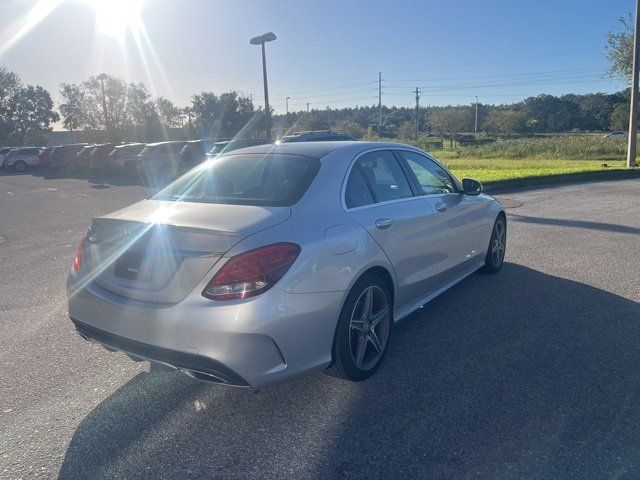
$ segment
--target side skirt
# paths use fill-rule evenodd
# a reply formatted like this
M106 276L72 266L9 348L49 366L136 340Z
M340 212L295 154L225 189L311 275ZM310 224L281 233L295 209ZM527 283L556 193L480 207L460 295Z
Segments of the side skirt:
M394 314L395 324L402 320L421 307L439 295L466 278L481 268L484 263L480 261L480 263L467 270L462 274L454 279L454 280L418 299L402 306L394 310Z

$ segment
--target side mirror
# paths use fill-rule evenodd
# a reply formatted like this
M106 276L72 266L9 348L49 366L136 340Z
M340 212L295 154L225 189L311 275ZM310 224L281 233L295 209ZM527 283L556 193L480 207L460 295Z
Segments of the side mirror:
M481 182L474 179L468 178L463 178L462 181L463 193L466 195L478 195L482 193L483 189Z

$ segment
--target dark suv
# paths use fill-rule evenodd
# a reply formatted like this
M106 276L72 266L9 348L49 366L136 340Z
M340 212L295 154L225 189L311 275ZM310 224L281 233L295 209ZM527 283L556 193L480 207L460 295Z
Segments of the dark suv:
M70 163L75 162L77 154L87 145L83 143L78 144L71 144L56 146L51 151L49 158L48 166L53 169L67 168Z
M281 137L279 140L280 143L301 142L324 141L352 141L356 139L351 136L343 133L335 132L328 130L323 130L321 131L303 131Z

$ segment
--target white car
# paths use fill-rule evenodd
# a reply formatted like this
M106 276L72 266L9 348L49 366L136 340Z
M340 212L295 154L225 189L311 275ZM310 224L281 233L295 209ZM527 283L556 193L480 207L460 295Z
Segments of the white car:
M29 167L38 166L40 161L39 155L43 149L38 147L22 147L11 149L5 156L3 166L5 168L13 168L19 172L24 172Z

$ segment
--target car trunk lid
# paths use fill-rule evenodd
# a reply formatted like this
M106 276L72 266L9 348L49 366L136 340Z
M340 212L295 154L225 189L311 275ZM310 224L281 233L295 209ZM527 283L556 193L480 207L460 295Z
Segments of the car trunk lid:
M289 207L266 207L144 200L132 206L103 217L93 219L92 225L87 236L86 251L87 262L93 273L95 283L104 289L127 298L142 301L171 304L181 301L198 285L213 266L232 246L247 236L285 221L290 215Z

